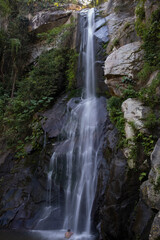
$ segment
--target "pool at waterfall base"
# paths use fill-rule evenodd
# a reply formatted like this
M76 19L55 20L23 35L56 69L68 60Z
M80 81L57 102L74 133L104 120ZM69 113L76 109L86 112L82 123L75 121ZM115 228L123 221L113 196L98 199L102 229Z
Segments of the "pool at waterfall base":
M14 230L1 230L0 233L0 240L60 240L65 239L65 234L66 230L48 230L44 231L40 230L22 231ZM87 233L82 233L80 234L73 234L70 240L93 240L97 239L92 235L88 235Z

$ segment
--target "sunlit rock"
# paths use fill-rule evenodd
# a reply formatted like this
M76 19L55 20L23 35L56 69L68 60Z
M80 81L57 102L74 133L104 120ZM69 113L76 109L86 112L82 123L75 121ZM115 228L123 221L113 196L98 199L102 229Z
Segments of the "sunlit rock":
M132 146L134 147L135 143L134 145L133 139L135 135L135 133L133 129L133 126L138 130L143 133L147 133L147 129L144 126L144 120L147 116L150 111L149 107L143 106L143 105L139 100L128 98L130 99L128 99L122 103L122 112L124 113L125 123L125 132L126 138L127 140L128 138L130 147L127 147L123 149L124 154L128 160L128 165L130 169L133 169L135 166L135 162L132 158L131 156Z
M122 105L122 110L124 114L124 118L125 118L127 124L125 129L126 131L126 138L132 138L134 134L133 135L133 130L131 130L131 125L129 125L130 122L133 123L134 127L140 131L144 133L145 132L147 132L147 130L144 126L144 120L147 116L150 111L150 108L145 106L143 106L142 102L136 99L128 98L130 99L125 100Z
M60 10L58 11L43 11L39 12L34 16L33 17L30 22L29 30L32 31L36 31L36 33L46 32L47 31L53 28L53 27L57 27L67 22L68 19L72 12L71 10L64 11Z
M140 70L142 68L143 62L143 51L141 48L141 42L138 41L133 43L127 44L121 47L110 54L107 58L105 62L104 70L104 74L106 78L105 82L108 86L111 91L111 92L115 92L115 86L121 86L122 82L121 79L123 76L127 76L132 79L136 79L137 74Z
M107 78L113 78L113 76L117 77L122 76L129 76L134 78L140 69L141 69L143 61L142 62L143 56L143 52L141 49L141 42L135 42L133 43L127 44L123 46L109 55L106 60L105 62L104 73Z

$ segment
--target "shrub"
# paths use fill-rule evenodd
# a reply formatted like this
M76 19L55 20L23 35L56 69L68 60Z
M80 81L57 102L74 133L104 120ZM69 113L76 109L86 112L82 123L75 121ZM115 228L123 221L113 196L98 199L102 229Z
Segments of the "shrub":
M136 30L139 36L142 38L143 42L143 46L142 46L145 52L145 62L149 64L151 66L155 66L159 67L160 65L160 41L159 37L160 33L160 8L153 12L151 17L146 24L144 21L143 22L145 16L144 15L142 9L143 7L144 9L144 1L140 1L136 9L137 20L136 20L135 24ZM139 8L139 4L140 4L141 8Z
M11 146L16 145L17 141L21 141L25 142L25 139L29 136L29 141L33 143L34 147L38 147L37 143L38 139L42 133L42 129L40 129L39 124L40 118L35 114L42 110L47 108L65 88L69 85L67 81L67 74L72 70L68 68L74 65L69 66L68 62L74 62L76 65L75 52L72 50L62 48L64 49L54 49L48 52L41 55L35 66L33 68L29 73L27 77L21 80L18 85L18 90L15 98L8 98L7 94L5 98L0 99L1 114L0 118L3 129L3 135ZM20 150L24 147L20 144ZM4 103L8 102L7 107Z
M122 97L124 100L128 98L136 98L138 93L134 90L133 86L129 84L126 89L123 90L123 96Z
M67 68L68 68L66 72L67 80L68 84L67 82L67 90L69 91L75 89L76 79L76 71L77 67L78 55L76 51L72 49L73 50L70 50L69 54L70 54L68 63L67 64Z
M148 78L153 71L157 69L156 68L155 66L150 66L149 63L145 62L142 69L138 74L138 78L143 84L147 79L148 81Z
M118 46L119 44L119 39L115 38L113 41L113 46Z
M125 130L124 132L125 124L125 118L124 120L123 114L121 110L121 108L122 100L120 98L113 96L108 100L107 104L107 108L109 112L111 122L115 124L115 125L118 130L120 138L119 139L119 147L122 147L124 139L125 139Z
M138 93L138 95L137 95L140 100L146 105L150 106L152 108L159 104L160 97L156 94L156 89L159 85L160 87L160 73L158 73L157 78L154 79L150 86L142 88Z

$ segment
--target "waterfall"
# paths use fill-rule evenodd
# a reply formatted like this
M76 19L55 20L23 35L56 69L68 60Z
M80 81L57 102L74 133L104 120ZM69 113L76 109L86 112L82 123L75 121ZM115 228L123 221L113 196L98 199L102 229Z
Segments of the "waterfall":
M47 226L51 229L66 229L71 228L74 233L79 235L85 232L85 237L81 238L79 237L74 239L94 239L91 237L92 227L92 210L95 197L97 182L97 174L99 150L102 145L104 117L105 99L97 98L95 92L96 87L95 80L95 71L94 66L95 62L94 51L94 20L95 16L94 9L90 9L86 12L80 14L87 14L87 26L83 31L80 48L83 53L82 63L85 69L85 91L84 98L74 98L69 101L67 105L67 119L66 123L62 129L61 135L62 139L55 147L54 152L51 158L48 173L48 177L47 190L48 188L47 200L48 206L46 207L40 222L42 224L43 220L48 219Z
M86 77L85 78L86 94L86 98L95 97L95 71L94 66L95 62L94 51L94 41L93 37L94 33L94 10L93 8L88 11L88 26L87 31L86 54L85 59L86 57L86 64L85 73Z
M80 109L82 110L78 125L76 126L67 126L67 129L70 129L69 134L71 138L70 150L67 157L67 164L68 168L67 170L68 180L66 194L65 219L64 223L64 227L67 228L72 221L72 228L76 233L82 225L83 222L83 228L81 228L89 234L90 232L90 219L93 201L94 200L96 184L96 163L97 153L95 147L94 139L94 135L96 131L97 123L97 117L96 106L97 102L95 96L94 57L93 35L94 33L94 9L90 9L88 12L88 18L87 39L85 60L86 64L85 82L86 90L86 98L73 111L71 115L72 119L71 123L73 124L73 120L75 112ZM75 132L78 132L78 151L76 157L77 172L76 177L76 181L75 186L72 187L73 171L74 151L74 146L77 137ZM82 42L83 45L84 38ZM73 209L70 207L73 206Z

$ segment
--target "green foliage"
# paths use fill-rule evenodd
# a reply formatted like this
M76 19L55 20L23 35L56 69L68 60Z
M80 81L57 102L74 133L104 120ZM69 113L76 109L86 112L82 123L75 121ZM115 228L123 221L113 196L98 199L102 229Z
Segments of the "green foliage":
M135 133L135 135L133 139L133 141L135 145L136 148L135 149L136 152L140 146L143 148L143 151L146 156L150 156L150 155L153 150L155 144L155 140L153 136L152 135L148 135L137 130Z
M143 20L145 16L144 14L144 10L141 9L144 8L144 1L140 1L140 4L141 8L139 8L139 4L138 4L136 12L137 17L135 25L138 35L142 38L143 42L143 48L145 52L145 62L149 64L150 66L159 67L160 65L160 8L153 12L151 17L146 24L145 20L144 22Z
M47 40L48 43L51 43L55 41L55 40L59 40L61 44L62 43L64 39L65 41L67 37L70 36L75 26L75 24L73 23L69 24L63 25L62 26L56 27L52 29L47 32L38 34L38 36L40 39L44 39Z
M139 133L137 137L139 139L142 141L141 143L143 147L144 151L144 153L147 155L145 156L150 156L150 155L153 150L155 143L155 142L152 135L148 135L150 136L140 133Z
M123 90L123 97L122 97L124 100L128 98L136 98L138 94L134 89L134 87L133 86L129 84L130 85L126 86L128 87Z
M65 88L68 84L67 80L67 76L71 71L69 67L73 69L73 65L69 66L68 62L76 63L75 55L76 57L75 51L68 49L54 49L50 51L41 55L37 63L29 73L27 77L21 80L18 84L18 89L16 93L16 98L10 99L7 94L0 98L0 117L1 127L3 131L3 135L7 140L9 145L17 148L17 153L16 157L19 158L25 156L24 143L30 142L34 148L38 148L39 145L38 140L43 133L40 124L40 117L37 116L36 113L45 109L51 104L54 100Z
M150 24L147 25L147 30L143 36L143 38L144 42L143 47L145 51L145 59L150 65L151 66L159 66L160 68L160 8L153 13L151 17Z
M153 72L157 69L156 68L155 66L150 66L149 63L145 62L142 69L138 74L138 78L143 84L147 79L148 81L148 78L152 72Z
M31 72L30 72L28 77L19 83L18 93L17 91L18 96L25 101L28 100L32 101L31 104L35 106L37 105L41 105L45 104L46 100L50 97L54 98L62 87L64 82L65 82L65 77L66 63L68 59L66 56L67 54L67 49L55 49L41 55L38 61L38 62ZM37 101L41 100L41 102L38 102Z
M146 177L147 173L146 172L142 172L139 177L139 181L141 181Z
M6 15L10 13L11 9L10 8L9 1L7 0L0 0L0 12L2 15Z
M122 78L122 83L133 85L135 84L135 82L131 77L125 76L123 77Z
M141 21L145 19L145 12L144 5L145 1L144 0L140 0L135 10L136 15Z
M154 112L150 112L147 116L145 120L145 122L144 127L150 130L150 131L154 130L159 124L160 122L159 118L158 120L155 114L154 113Z
M67 64L68 69L67 69L66 73L68 84L67 88L69 91L74 89L75 88L76 80L76 71L77 67L78 55L74 49L73 49L68 53L70 54L68 63Z
M125 120L123 116L123 114L121 110L121 108L122 100L120 98L113 96L108 100L107 104L107 108L109 112L111 122L115 124L116 128L117 128L120 135L119 142L119 147L122 147L124 139L125 139L125 133L124 129L125 125Z
M124 32L127 28L129 28L131 24L130 22L126 22L123 28Z
M113 46L118 46L119 44L119 39L117 38L116 37L113 41Z
M105 42L107 43L102 43L103 50L104 49L106 49L108 45L109 41Z
M15 51L15 54L17 54L20 47L21 47L21 43L19 39L15 38L11 38L10 40L11 46L11 51L13 55Z
M137 18L136 19L135 26L137 33L139 36L143 36L145 34L146 28L145 21L144 23L145 15L144 3L145 1L143 0L139 0L139 1L135 10L136 16Z
M145 22L144 22L140 19L138 17L135 23L135 28L137 32L138 36L143 36L145 34L146 28Z
M159 104L160 98L156 93L155 95L156 89L159 85L160 87L160 73L158 73L157 78L155 78L152 82L150 86L146 87L141 89L138 94L138 98L146 105L150 106L152 108Z

